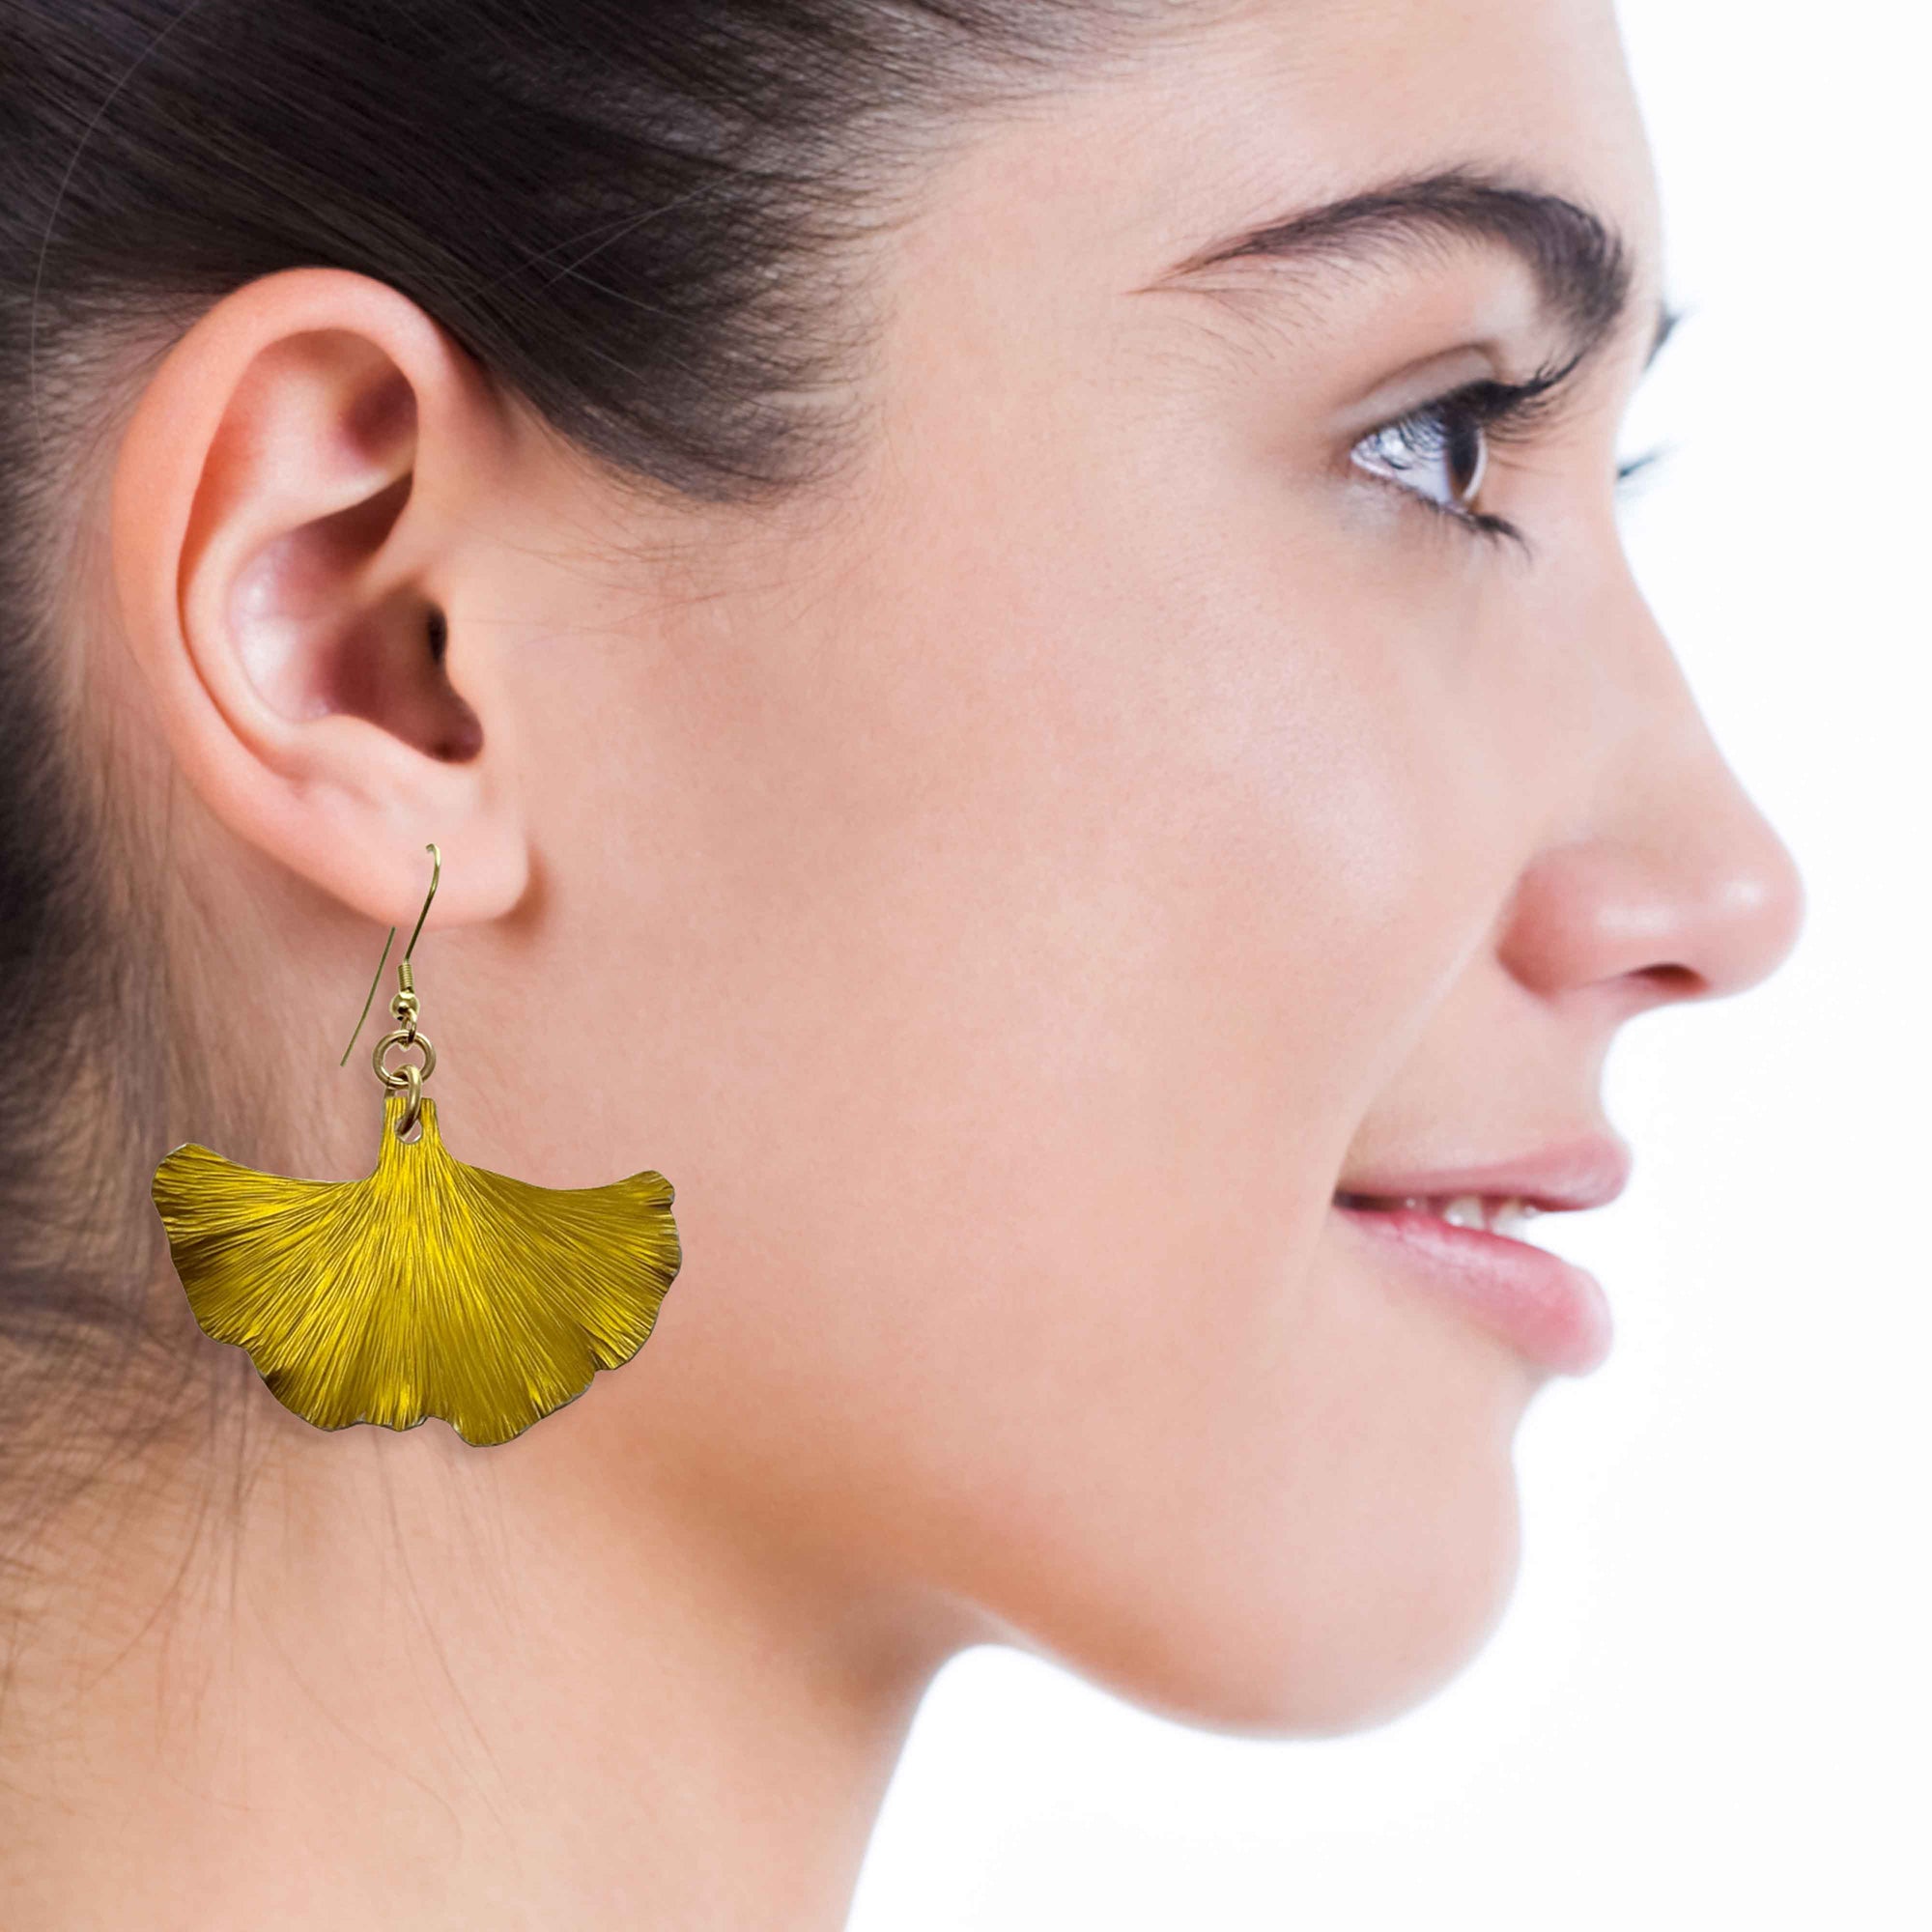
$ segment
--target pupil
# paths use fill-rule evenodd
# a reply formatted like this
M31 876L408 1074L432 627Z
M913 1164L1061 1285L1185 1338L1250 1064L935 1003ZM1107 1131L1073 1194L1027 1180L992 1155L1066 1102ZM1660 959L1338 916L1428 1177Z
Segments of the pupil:
M1446 448L1455 495L1459 501L1465 501L1473 492L1484 467L1484 443L1480 425L1465 422L1452 427Z

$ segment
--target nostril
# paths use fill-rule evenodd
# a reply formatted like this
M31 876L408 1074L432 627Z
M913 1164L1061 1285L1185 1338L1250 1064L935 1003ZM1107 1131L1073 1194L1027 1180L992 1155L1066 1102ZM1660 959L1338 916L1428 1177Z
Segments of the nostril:
M1709 982L1692 969L1680 964L1666 963L1641 969L1638 977L1652 981L1659 989L1674 999L1689 999L1700 996L1710 990Z

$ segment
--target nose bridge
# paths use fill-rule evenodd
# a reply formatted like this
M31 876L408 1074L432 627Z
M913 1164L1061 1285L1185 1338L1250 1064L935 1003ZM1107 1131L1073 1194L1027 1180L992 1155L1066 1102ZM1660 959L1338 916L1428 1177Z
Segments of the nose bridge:
M1718 997L1741 991L1773 974L1796 944L1804 920L1804 884L1793 857L1720 751L1673 650L1626 567L1595 605L1588 657L1617 690L1601 707L1605 739L1577 769L1578 795L1568 801L1560 836L1534 857L1520 886L1506 932L1505 959L1518 977L1545 990L1641 975L1645 988L1678 997Z

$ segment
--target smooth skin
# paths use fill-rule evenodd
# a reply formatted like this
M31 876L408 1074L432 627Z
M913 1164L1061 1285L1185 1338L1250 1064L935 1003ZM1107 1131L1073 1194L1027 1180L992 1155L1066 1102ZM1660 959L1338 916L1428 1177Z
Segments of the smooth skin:
M561 1187L656 1167L672 1179L687 1261L644 1352L508 1447L472 1451L446 1430L314 1432L249 1384L240 1443L152 1469L105 1536L77 1531L18 1676L2 1849L14 1927L161 1926L837 1927L917 1699L947 1657L987 1639L1030 1644L1140 1705L1208 1727L1302 1737L1377 1723L1438 1687L1494 1628L1516 1573L1515 1430L1547 1376L1444 1300L1392 1276L1330 1207L1350 1173L1507 1155L1605 1128L1597 1083L1618 1027L1667 1000L1734 994L1776 969L1803 919L1793 862L1718 753L1621 551L1613 490L1620 422L1650 346L1662 265L1658 191L1609 8L1596 0L1298 0L1203 10L1141 70L966 139L880 260L885 322L866 459L828 494L762 519L639 500L573 460L403 296L352 272L301 269L233 292L142 376L137 409L77 483L99 566L75 591L96 741L165 882L165 946L178 993L256 1127L229 1155L296 1175L367 1173L382 1101L361 1055L335 1070L387 925L413 922L437 840L444 872L415 960L444 1136L459 1158ZM1215 238L1396 173L1476 162L1588 204L1628 238L1637 274L1628 320L1559 423L1491 453L1480 500L1528 532L1535 555L1474 536L1396 481L1350 458L1367 432L1473 375L1523 376L1562 346L1515 257L1476 245L1294 282L1268 261L1229 264L1213 291L1152 285ZM170 1275L155 1291L184 1350L207 1350Z

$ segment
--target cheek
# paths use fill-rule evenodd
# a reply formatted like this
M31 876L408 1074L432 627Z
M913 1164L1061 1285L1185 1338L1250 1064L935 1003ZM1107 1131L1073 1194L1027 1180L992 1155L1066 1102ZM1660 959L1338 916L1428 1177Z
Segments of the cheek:
M687 1123L675 1176L691 1277L662 1325L658 1431L741 1506L982 1606L1013 1631L1147 1703L1210 1721L1286 1729L1345 1725L1428 1688L1486 1628L1515 1560L1508 1435L1521 1402L1517 1370L1491 1346L1350 1274L1325 1238L1327 1201L1348 1142L1462 941L1431 841L1437 821L1378 694L1235 608L1180 595L1125 566L1072 584L1013 568L935 558L924 582L943 616L908 607L748 672L693 753L692 785L747 776L708 810L688 902L706 908L683 964L659 926L653 978L677 987L693 1059L666 1074L654 1115ZM1070 554L1121 558L1119 544L1072 533Z

